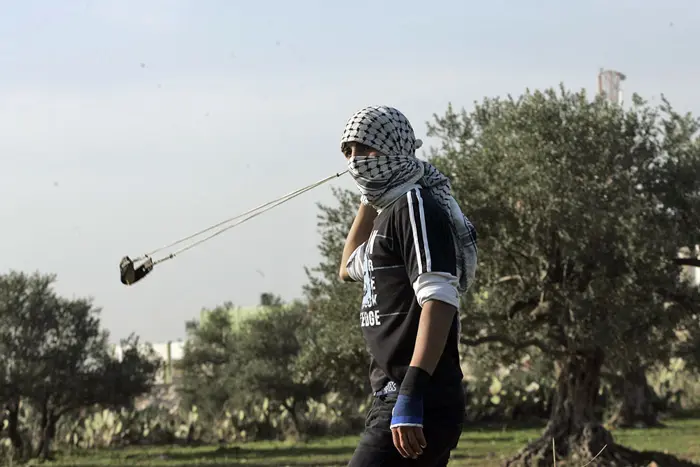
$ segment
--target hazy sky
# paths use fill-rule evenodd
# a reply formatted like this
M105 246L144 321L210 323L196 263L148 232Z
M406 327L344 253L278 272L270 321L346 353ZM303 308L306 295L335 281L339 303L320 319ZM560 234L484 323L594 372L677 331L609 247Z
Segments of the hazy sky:
M337 144L347 117L364 105L383 104L399 107L412 121L418 137L425 137L425 123L435 113L443 113L448 103L469 108L476 99L559 84L594 91L600 66L626 72L625 95L637 91L650 98L665 93L679 109L700 112L700 63L696 60L700 34L700 3L696 0L619 0L367 1L104 0L7 0L0 2L0 268L57 273L59 292L69 296L92 296L103 311L103 321L115 340L133 331L148 340L161 341L183 337L185 321L226 300L245 306L256 304L260 293L271 290L289 300L300 295L305 278L303 268L317 263L316 201L331 202L330 184L302 196L160 266L143 282L127 288L118 281L118 262L123 255L138 255L346 168ZM349 178L334 183L351 186Z

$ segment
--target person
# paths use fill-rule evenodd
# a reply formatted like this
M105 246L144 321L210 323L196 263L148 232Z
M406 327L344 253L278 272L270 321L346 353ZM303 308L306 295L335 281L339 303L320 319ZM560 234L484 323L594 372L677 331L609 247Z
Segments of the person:
M445 466L460 438L466 409L458 347L460 324L458 313L460 297L470 286L475 275L477 253L475 228L453 199L449 180L432 165L416 158L415 151L423 143L416 139L410 122L399 110L387 106L370 106L359 110L348 120L341 138L341 150L347 160L350 173L361 194L361 204L346 239L339 272L341 280L363 282L363 295L359 317L359 324L371 355L369 377L375 398L366 418L365 429L348 466Z

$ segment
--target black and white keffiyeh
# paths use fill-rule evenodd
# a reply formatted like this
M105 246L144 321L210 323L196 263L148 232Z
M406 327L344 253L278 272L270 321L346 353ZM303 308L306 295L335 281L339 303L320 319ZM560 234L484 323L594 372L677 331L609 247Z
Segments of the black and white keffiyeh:
M457 255L459 292L464 293L472 283L475 275L477 255L476 232L470 221L463 213L452 195L449 179L428 162L415 158L415 151L422 146L422 141L415 138L414 130L406 117L397 109L386 106L368 106L358 111L348 120L341 138L341 147L350 142L360 143L379 151L381 155L370 157L363 156L351 158L348 163L349 171L360 191L363 203L371 205L380 211L407 192L416 184L428 189L448 215L453 233Z

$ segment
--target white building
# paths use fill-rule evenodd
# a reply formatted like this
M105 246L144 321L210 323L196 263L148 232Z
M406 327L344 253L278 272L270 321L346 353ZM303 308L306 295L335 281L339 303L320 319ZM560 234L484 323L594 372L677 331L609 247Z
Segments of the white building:
M179 372L176 367L176 363L182 360L184 353L184 348L185 342L181 340L156 343L149 343L152 347L154 351L162 360L163 364L160 370L156 376L156 384L171 384L175 381L176 382L179 376ZM122 348L120 344L114 344L113 351L116 358L121 359L122 355Z

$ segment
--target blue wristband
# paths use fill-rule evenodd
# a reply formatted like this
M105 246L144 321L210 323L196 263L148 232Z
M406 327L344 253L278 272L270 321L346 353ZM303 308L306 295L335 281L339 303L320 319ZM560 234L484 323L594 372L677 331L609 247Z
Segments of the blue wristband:
M423 401L421 396L410 396L402 394L399 394L392 412L390 427L391 428L402 426L410 426L423 427Z

